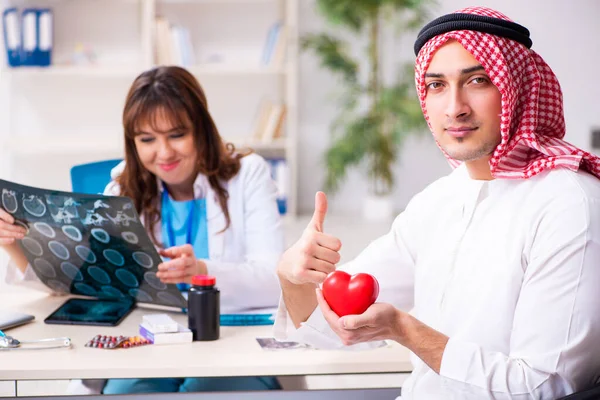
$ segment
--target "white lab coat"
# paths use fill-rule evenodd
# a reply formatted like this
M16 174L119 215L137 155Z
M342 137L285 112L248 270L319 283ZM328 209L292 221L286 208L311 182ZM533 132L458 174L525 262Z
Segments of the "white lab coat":
M228 207L231 223L226 231L220 232L226 225L225 215L221 209L216 196L205 176L199 174L194 184L195 198L206 197L206 204L209 250L209 260L205 260L209 274L216 276L217 286L221 292L221 311L225 313L257 308L277 307L280 291L276 271L276 264L284 248L284 238L282 225L276 203L277 189L271 177L269 166L263 158L254 153L242 158L240 172L225 184L229 194ZM14 263L9 262L6 278L7 283L34 286L43 290L48 290L38 279L29 264L24 275L20 272ZM119 187L114 180L105 189L105 195L119 195L120 191ZM125 164L123 162L112 170L111 175L113 179L122 172ZM161 223L155 225L156 240L161 241Z

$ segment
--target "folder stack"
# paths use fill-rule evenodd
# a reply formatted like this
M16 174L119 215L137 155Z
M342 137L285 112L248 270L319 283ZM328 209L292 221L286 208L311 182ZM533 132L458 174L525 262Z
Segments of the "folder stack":
M7 59L9 67L34 66L47 66L51 65L53 41L53 14L51 9L45 8L28 8L24 9L19 13L18 8L8 8L3 11L2 17L5 49L7 53Z

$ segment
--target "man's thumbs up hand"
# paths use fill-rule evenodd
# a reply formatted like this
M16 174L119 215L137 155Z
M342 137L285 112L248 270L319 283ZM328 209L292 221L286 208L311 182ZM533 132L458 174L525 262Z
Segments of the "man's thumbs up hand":
M315 196L315 207L313 215L307 229L312 229L318 232L323 232L323 227L328 205L327 200L325 193L321 192L317 192Z
M341 247L341 241L336 237L323 233L323 227L327 209L327 196L322 192L317 192L315 198L315 211L301 238L282 255L277 268L278 275L294 284L321 283L329 273L335 270L335 266L340 260L339 251Z

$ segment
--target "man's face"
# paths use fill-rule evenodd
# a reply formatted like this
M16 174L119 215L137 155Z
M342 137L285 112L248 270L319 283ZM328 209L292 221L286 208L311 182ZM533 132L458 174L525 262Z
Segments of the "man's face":
M435 137L441 147L450 157L460 161L472 161L490 157L501 140L500 128L501 118L501 94L491 81L481 64L458 42L451 40L440 47L434 55L425 76L426 92L425 103L429 120Z

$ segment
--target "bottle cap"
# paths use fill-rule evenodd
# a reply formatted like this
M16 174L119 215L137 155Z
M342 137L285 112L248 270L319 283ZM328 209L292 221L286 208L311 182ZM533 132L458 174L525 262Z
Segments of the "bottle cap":
M197 286L214 286L216 283L216 279L214 276L206 275L196 275L192 277L192 285Z

